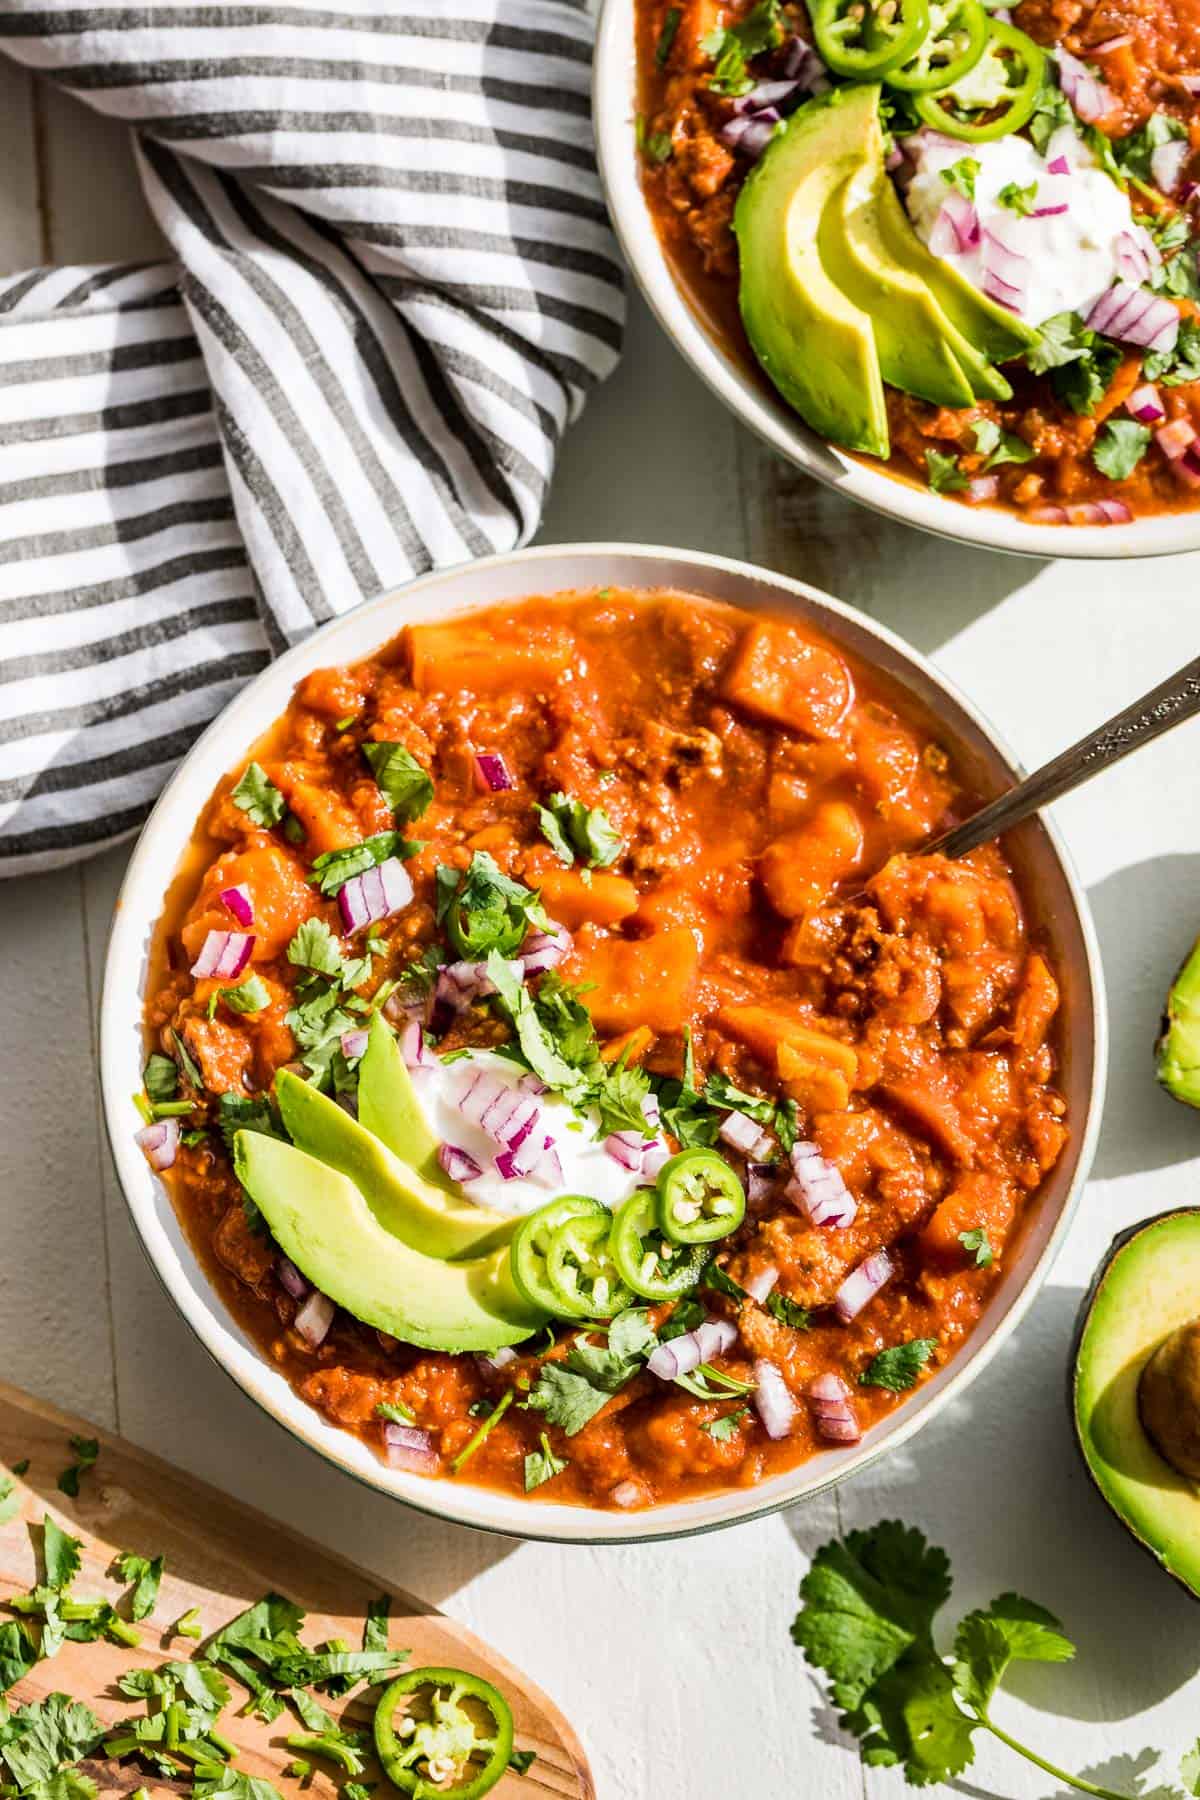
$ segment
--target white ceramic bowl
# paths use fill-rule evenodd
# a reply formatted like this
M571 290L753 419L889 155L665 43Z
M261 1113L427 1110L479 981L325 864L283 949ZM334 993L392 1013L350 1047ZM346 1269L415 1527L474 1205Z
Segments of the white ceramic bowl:
M983 794L1003 790L1019 771L990 728L926 661L879 625L803 584L717 557L644 547L594 545L530 549L430 575L332 622L260 674L203 734L162 794L134 850L117 904L106 962L101 1019L101 1073L107 1125L120 1181L144 1249L172 1299L209 1353L264 1410L327 1460L381 1491L436 1516L515 1536L571 1542L639 1541L709 1530L778 1509L827 1488L909 1438L977 1374L1032 1300L1060 1244L1090 1162L1099 1121L1105 1066L1105 1020L1097 950L1084 898L1053 828L1033 823L1012 836L1011 853L1037 898L1064 982L1068 1059L1062 1083L1070 1106L1071 1139L997 1292L965 1348L911 1399L852 1449L827 1453L762 1485L642 1513L623 1513L520 1500L465 1483L428 1480L384 1467L364 1444L329 1424L299 1398L228 1314L185 1240L165 1190L133 1140L138 1122L129 1096L140 1087L143 1056L142 1011L150 942L162 901L211 790L286 707L296 682L318 667L365 658L410 623L531 594L597 587L680 587L740 606L792 613L900 681L937 716Z
M638 109L634 25L636 0L604 0L593 64L593 119L602 180L615 229L632 272L657 319L702 380L764 442L808 474L881 513L940 536L1011 553L1052 558L1135 558L1200 549L1200 510L1148 517L1125 526L1062 527L1030 525L999 508L973 508L895 479L875 467L859 462L822 439L760 378L721 345L676 280L643 197L634 131Z

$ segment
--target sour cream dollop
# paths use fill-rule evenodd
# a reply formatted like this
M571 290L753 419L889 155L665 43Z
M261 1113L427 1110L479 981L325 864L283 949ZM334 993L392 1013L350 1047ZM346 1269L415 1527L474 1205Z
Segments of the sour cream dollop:
M1042 157L1030 141L1015 134L984 143L953 143L939 134L923 134L908 143L918 150L917 170L905 199L916 232L927 245L950 188L942 173L967 156L979 164L974 185L974 204L982 230L992 232L1028 261L1023 291L1011 309L1033 326L1067 310L1085 315L1103 292L1121 275L1117 241L1125 234L1144 244L1146 234L1134 223L1127 194L1097 165L1085 143L1067 126L1052 136ZM1010 183L1023 190L1036 183L1033 208L1065 205L1067 210L1040 217L1020 215L998 199ZM942 257L981 290L986 286L983 244ZM1050 173L1048 164L1065 155L1070 173Z
M500 1146L481 1129L464 1118L459 1105L475 1074L482 1071L515 1090L526 1072L510 1059L482 1050L418 1071L413 1084L428 1124L437 1140L467 1150L481 1166L484 1174L463 1184L463 1193L476 1204L512 1215L530 1213L561 1193L584 1194L613 1209L644 1183L642 1178L621 1166L605 1149L596 1114L579 1113L562 1096L548 1092L536 1098L542 1114L542 1129L553 1137L562 1167L562 1180L551 1187L531 1177L503 1178L494 1165Z

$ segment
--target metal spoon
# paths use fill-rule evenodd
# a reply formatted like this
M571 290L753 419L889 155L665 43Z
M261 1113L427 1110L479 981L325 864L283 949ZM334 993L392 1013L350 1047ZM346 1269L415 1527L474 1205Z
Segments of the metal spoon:
M998 798L921 849L923 854L939 853L954 859L999 835L1178 724L1200 713L1200 656Z

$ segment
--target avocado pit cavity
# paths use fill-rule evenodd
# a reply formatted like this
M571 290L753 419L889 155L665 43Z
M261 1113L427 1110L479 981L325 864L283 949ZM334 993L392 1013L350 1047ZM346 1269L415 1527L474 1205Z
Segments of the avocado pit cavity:
M1178 1473L1200 1482L1200 1315L1173 1331L1159 1346L1144 1367L1139 1384L1139 1409L1143 1426L1160 1454Z

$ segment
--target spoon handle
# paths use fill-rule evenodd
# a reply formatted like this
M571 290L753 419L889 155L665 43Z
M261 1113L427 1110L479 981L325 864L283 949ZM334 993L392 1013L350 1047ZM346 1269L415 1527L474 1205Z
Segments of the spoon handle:
M958 857L994 838L1163 733L1200 712L1200 656L992 802L938 838L922 852Z

